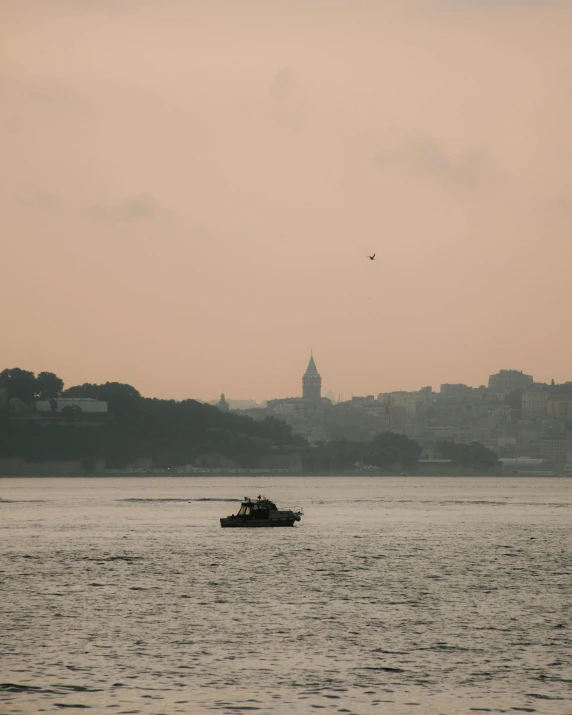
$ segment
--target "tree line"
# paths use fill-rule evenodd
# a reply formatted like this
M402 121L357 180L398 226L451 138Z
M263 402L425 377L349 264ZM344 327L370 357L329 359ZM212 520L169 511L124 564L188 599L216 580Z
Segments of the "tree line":
M47 371L41 372L36 376L33 372L17 368L5 369L0 373L0 388L6 388L8 395L8 399L18 398L27 404L37 399L43 400L56 398L61 395L64 387L64 381L55 374Z
M417 465L421 452L420 444L402 434L386 432L366 441L341 439L310 446L304 437L293 432L289 425L273 417L257 420L190 399L179 401L143 397L135 387L120 382L86 383L64 389L63 380L51 372L34 373L16 368L0 372L0 388L7 388L9 399L16 397L29 404L35 399L55 399L59 397L79 397L105 400L108 405L107 419L86 426L80 421L67 424L55 421L10 420L7 412L0 417L0 457L24 458L30 461L82 460L86 466L103 457L108 467L121 468L141 457L150 457L156 467L172 468L188 464L256 468L263 456L300 454L305 472L347 471L362 463L383 469L396 468L405 469ZM480 445L464 452L459 445L449 448L445 442L440 449L444 457L450 454L456 464L486 466L496 463L496 455Z

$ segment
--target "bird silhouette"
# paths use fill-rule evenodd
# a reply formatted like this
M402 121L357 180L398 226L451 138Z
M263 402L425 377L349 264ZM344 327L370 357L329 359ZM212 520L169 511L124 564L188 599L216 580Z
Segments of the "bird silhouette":
M370 260L374 260L376 255L375 252L372 256L368 256L368 257Z

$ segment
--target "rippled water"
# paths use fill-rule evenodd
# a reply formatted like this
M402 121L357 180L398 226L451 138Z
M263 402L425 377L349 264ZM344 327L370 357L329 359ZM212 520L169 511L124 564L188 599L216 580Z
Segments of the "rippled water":
M61 712L174 713L412 713L534 712L572 714L572 479L279 478L202 478L108 479L0 479L1 661L0 712L5 713ZM262 492L283 506L303 505L306 514L295 528L247 530L221 529L218 520L238 507L230 500Z

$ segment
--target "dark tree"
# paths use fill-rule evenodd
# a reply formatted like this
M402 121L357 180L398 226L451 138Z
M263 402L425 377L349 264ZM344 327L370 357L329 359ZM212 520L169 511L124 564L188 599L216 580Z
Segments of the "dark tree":
M72 386L63 391L62 396L71 398L74 397L83 397L87 398L98 399L99 395L100 386L96 384L86 383L80 385Z
M474 467L489 468L498 465L498 457L494 452L478 442L473 442L469 444L451 442L440 442L435 444L435 450L445 459L451 459L453 465L467 467Z
M356 463L363 463L383 469L394 467L409 467L417 464L421 451L420 445L416 442L403 435L391 432L387 432L378 435L370 441L363 442L346 439L338 439L327 443L323 443L303 452L304 470L320 472L352 469Z
M132 385L115 382L108 382L100 385L89 383L70 387L63 392L64 397L76 398L81 397L102 400L108 402L108 408L110 413L114 415L124 415L135 412L139 405L142 398L139 392Z
M51 372L40 372L36 378L36 396L43 400L48 400L53 399L61 395L64 386L64 382L58 376Z
M36 379L34 373L29 371L23 370L19 368L4 369L0 374L0 387L7 388L9 399L18 398L27 403L31 403L34 399L36 392Z
M395 465L410 466L417 464L421 453L421 447L416 441L412 440L404 435L391 432L386 432L377 436L371 443L370 463L383 468Z
M141 402L141 395L132 385L115 382L108 382L100 386L98 398L107 401L109 410L112 414L124 416L135 414Z

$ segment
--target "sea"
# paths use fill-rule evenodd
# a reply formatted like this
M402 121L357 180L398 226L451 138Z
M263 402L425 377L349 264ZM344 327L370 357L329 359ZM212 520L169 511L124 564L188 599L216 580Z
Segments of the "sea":
M179 713L267 714L352 713L358 715L454 715L480 713L572 714L572 478L275 477L116 477L112 478L2 478L0 486L0 714L72 713L167 714ZM221 529L219 519L237 511L241 498L265 495L282 507L302 507L305 515L295 527L272 529Z

